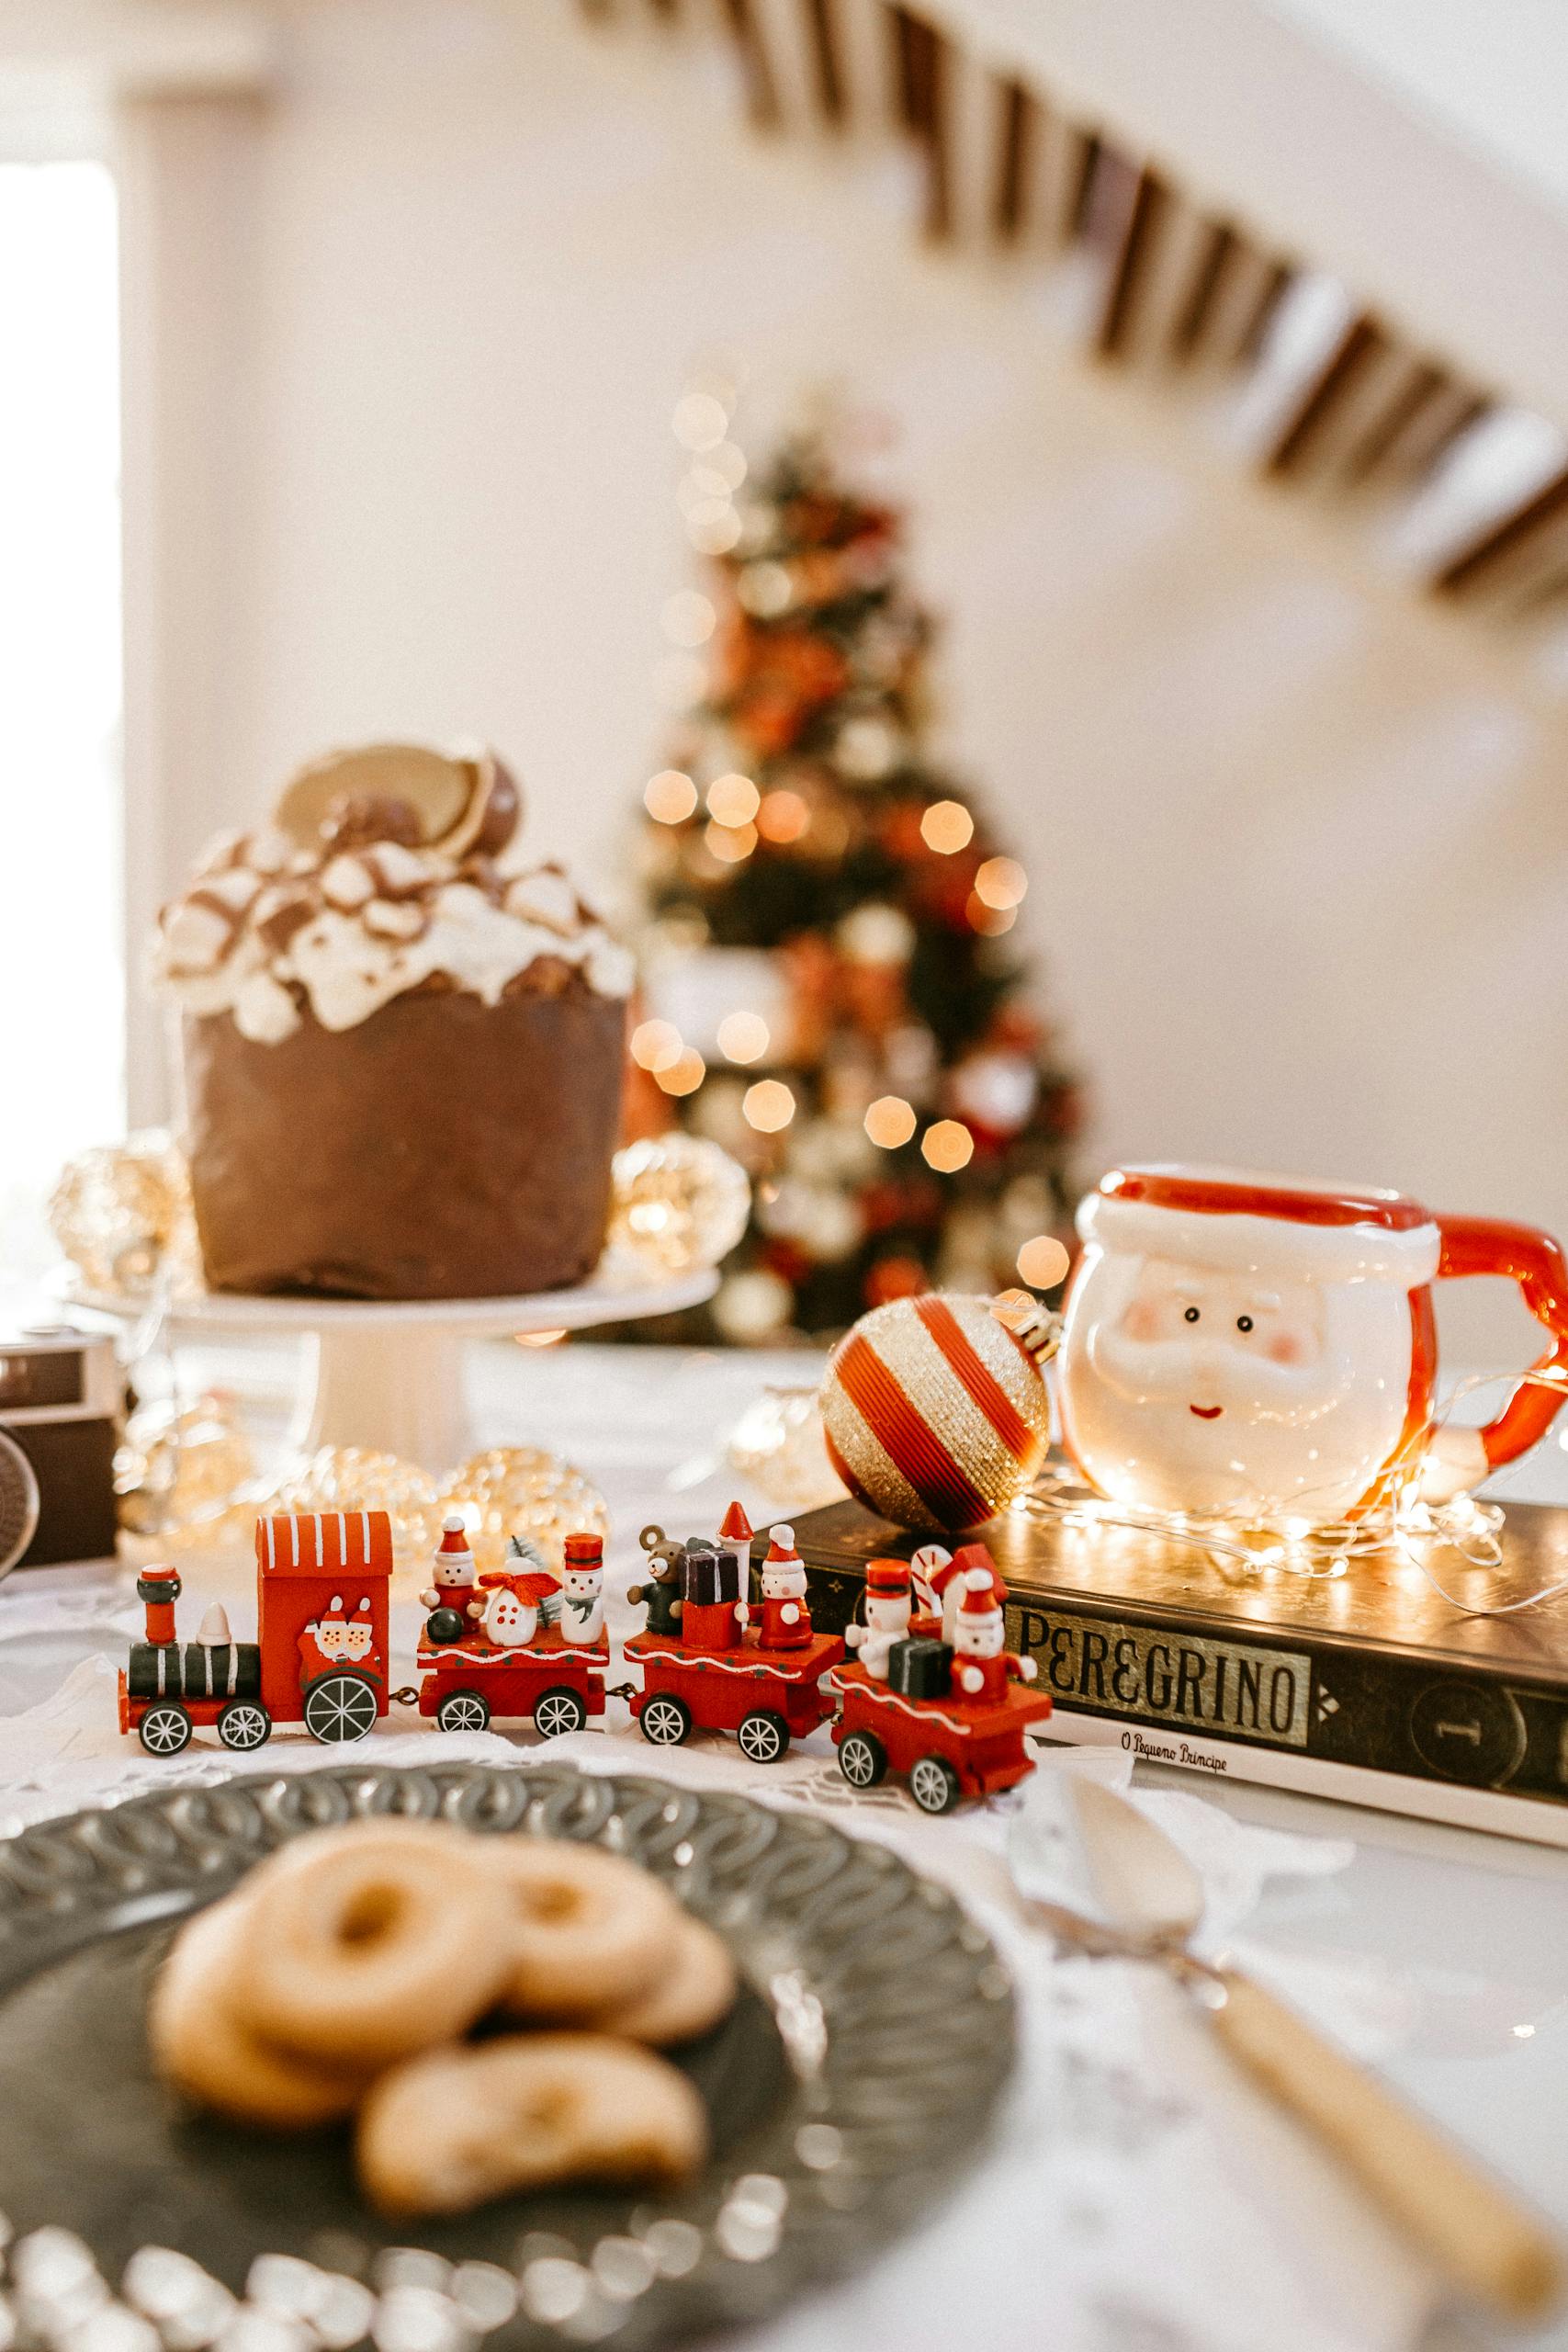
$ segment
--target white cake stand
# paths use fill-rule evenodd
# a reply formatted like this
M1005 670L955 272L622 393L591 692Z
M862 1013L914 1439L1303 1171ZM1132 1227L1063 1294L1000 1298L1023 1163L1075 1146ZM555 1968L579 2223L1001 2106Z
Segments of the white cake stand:
M307 1343L288 1438L290 1448L357 1447L387 1452L437 1475L457 1465L476 1450L463 1377L463 1346L468 1339L578 1330L682 1310L705 1303L717 1288L717 1272L705 1269L660 1283L616 1282L601 1272L573 1289L519 1297L384 1303L206 1294L171 1303L165 1325L172 1337L197 1340L223 1337L299 1338ZM149 1304L73 1288L66 1295L72 1306L122 1322L141 1319Z

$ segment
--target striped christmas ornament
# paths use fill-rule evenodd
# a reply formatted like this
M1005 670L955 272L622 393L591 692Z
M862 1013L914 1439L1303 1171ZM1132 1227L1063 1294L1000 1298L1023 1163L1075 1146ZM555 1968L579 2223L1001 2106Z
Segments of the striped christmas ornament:
M982 1297L942 1293L892 1301L862 1317L835 1349L824 1376L821 1401L827 1449L836 1470L855 1495L886 1519L911 1529L956 1532L986 1523L1028 1487L1044 1455L1050 1432L1046 1391L1038 1363Z

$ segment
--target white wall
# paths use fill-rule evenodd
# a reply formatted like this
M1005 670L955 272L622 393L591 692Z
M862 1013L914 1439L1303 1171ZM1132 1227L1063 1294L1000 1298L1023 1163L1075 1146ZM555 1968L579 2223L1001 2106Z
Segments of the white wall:
M518 760L532 786L536 837L611 866L660 738L649 686L661 600L684 577L668 416L687 366L716 342L743 353L760 387L759 417L802 381L831 375L899 422L889 474L914 505L918 573L951 620L943 682L953 750L990 795L1033 876L1023 922L1094 1093L1090 1166L1134 1152L1232 1159L1408 1185L1438 1204L1568 1224L1568 729L1485 634L1372 577L1327 519L1247 484L1188 422L1067 356L1042 303L1004 278L914 248L894 162L841 166L747 136L723 75L648 37L592 35L561 6L475 7L461 0L344 0L295 21L262 148L244 407L257 435L216 647L187 647L211 672L223 761L169 816L170 882L207 829L254 814L293 762L329 742L386 733L487 735Z

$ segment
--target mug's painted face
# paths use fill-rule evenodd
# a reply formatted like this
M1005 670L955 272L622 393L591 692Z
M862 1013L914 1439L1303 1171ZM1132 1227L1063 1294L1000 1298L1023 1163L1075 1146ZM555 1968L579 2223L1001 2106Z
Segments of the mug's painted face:
M1214 1424L1232 1415L1247 1419L1300 1421L1322 1411L1346 1382L1349 1368L1332 1362L1325 1340L1323 1294L1310 1284L1269 1282L1153 1258L1142 1261L1134 1284L1119 1313L1096 1327L1090 1340L1091 1355L1102 1381L1131 1403L1182 1406L1197 1420Z
M1334 1520L1364 1495L1392 1454L1403 1426L1410 1378L1411 1329L1408 1295L1387 1282L1316 1282L1281 1272L1216 1269L1169 1258L1099 1250L1089 1253L1069 1306L1058 1372L1066 1433L1084 1473L1102 1493L1131 1505L1169 1510Z

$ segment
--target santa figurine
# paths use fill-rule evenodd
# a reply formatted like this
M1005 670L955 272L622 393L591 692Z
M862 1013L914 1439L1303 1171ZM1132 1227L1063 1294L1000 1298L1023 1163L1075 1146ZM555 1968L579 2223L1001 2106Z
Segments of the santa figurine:
M1005 1700L1010 1679L1031 1683L1038 1671L1033 1660L1005 1652L1003 1601L1005 1591L992 1568L974 1565L964 1571L961 1596L953 1625L953 1686L955 1695L978 1703L998 1703Z
M598 1643L604 1631L603 1538L593 1533L571 1533L565 1538L559 1625L562 1637L569 1644L589 1645Z
M481 1615L483 1604L479 1592L475 1563L462 1515L452 1512L444 1519L441 1540L433 1557L433 1585L420 1593L421 1603L428 1610L450 1609L467 1621Z
M859 1662L870 1678L887 1680L889 1653L894 1644L908 1636L911 1615L910 1566L901 1559L875 1558L868 1566L865 1587L865 1624L852 1623L844 1629L846 1645L857 1652Z
M342 1595L333 1595L326 1611L308 1623L299 1638L302 1683L308 1684L324 1672L354 1670L378 1681L381 1679L380 1661L375 1651L370 1600L367 1596L347 1606Z
M806 1567L796 1550L793 1528L782 1523L770 1530L769 1550L761 1566L761 1601L759 1640L761 1648L785 1649L807 1646L812 1639L812 1626L807 1600L807 1583Z

